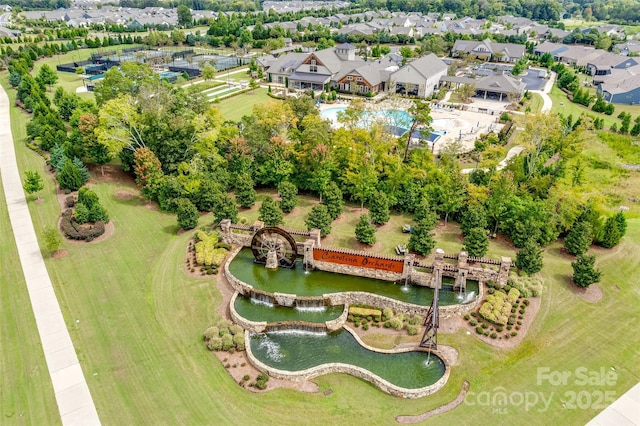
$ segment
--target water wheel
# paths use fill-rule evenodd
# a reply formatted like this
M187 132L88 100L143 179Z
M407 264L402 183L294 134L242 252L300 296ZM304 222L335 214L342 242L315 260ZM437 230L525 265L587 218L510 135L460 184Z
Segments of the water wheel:
M285 231L276 227L265 227L256 232L253 237L251 243L251 248L256 262L266 264L267 256L270 251L274 251L277 257L278 265L282 267L293 268L297 254L297 248L296 241Z

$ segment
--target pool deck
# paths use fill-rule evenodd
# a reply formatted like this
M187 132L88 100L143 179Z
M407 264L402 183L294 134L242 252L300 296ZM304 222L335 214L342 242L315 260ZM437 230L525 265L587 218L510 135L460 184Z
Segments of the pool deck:
M485 134L491 131L499 131L503 125L498 122L499 116L505 109L508 104L503 102L479 99L474 98L472 103L463 105L469 110L463 111L451 108L449 104L440 103L431 105L432 128L437 131L447 132L437 140L434 148L430 142L428 145L437 155L445 146L456 143L460 143L460 148L464 153L473 150L476 139L481 134ZM386 100L378 103L367 102L366 106L373 110L380 110L391 109L407 111L412 104L412 100L408 99L390 101ZM350 104L350 100L340 100L329 104L319 104L318 108L320 112L333 108L346 107ZM332 121L333 126L341 127L340 123Z

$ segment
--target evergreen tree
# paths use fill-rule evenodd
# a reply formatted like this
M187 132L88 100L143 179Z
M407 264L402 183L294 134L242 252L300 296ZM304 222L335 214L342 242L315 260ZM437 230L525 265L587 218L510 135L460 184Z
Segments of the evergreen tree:
M573 255L582 255L587 251L593 239L591 223L583 221L576 221L565 238L564 244L567 252Z
M79 169L75 166L71 160L67 159L57 176L58 181L62 189L66 189L70 191L77 191L83 184L83 178Z
M417 223L412 232L408 244L408 249L424 256L429 254L435 246L435 241L434 236L432 233L433 225L427 220L422 220Z
M328 185L326 189L322 194L322 204L326 207L331 219L334 220L338 218L342 212L344 207L343 195L342 192L336 183L332 181Z
M626 231L626 221L624 221L624 226L622 230L620 224L620 223L616 216L612 216L607 219L603 228L600 234L599 243L602 247L609 248L616 246L619 242L623 235L621 231L624 230Z
M469 256L476 257L481 257L485 255L488 249L489 241L486 229L477 227L475 228L471 228L465 236L464 241L464 250L466 250Z
M43 180L40 174L36 171L26 170L25 173L25 178L23 184L23 188L28 195L35 193L37 201L39 199L38 192L44 188Z
M364 244L371 245L375 244L376 240L376 229L371 223L369 215L365 214L360 216L360 220L355 229L355 236L357 241Z
M460 225L462 233L466 235L474 228L478 228L487 229L488 225L486 210L481 204L471 204L467 206L466 210L462 216Z
M235 187L235 193L236 199L239 205L243 208L249 208L255 204L256 198L256 193L254 189L254 184L252 178L247 174L243 174L238 177Z
M377 225L382 225L386 223L390 219L389 210L389 203L386 194L380 191L376 191L371 198L369 205L370 216L371 218L371 222Z
M87 168L83 162L78 157L74 157L73 159L73 163L78 169L82 178L83 186L90 178L90 174Z
M221 192L218 184L211 175L206 175L201 180L197 195L195 204L199 211L212 211L216 203L221 196Z
M514 265L527 274L531 275L541 270L543 265L542 250L533 238L526 241L522 249L518 251Z
M195 205L188 199L182 198L177 201L177 222L181 229L185 230L189 230L194 228L197 226L199 217L200 215Z
M217 201L212 211L214 218L214 224L217 224L224 219L229 219L233 223L237 223L238 219L238 209L236 203L230 195L226 194L221 194L220 198Z
M278 186L278 192L281 199L280 203L280 207L284 213L290 213L296 206L298 202L298 189L296 185L288 181L282 181Z
M264 222L265 226L271 227L280 225L283 221L283 214L277 202L272 198L274 197L269 196L264 200L259 209L259 215L258 219Z
M428 225L430 229L433 229L437 223L438 217L437 213L433 209L428 197L423 196L418 205L416 206L414 214L414 220L417 222L424 222Z
M595 256L591 255L578 255L576 261L571 263L573 270L573 280L576 285L585 288L591 285L591 284L599 282L601 277L601 271L595 268Z
M615 222L616 221L619 232L620 232L621 238L626 234L627 226L626 218L622 212L619 212L614 215Z
M308 230L315 229L319 229L321 233L321 237L327 236L331 231L331 225L332 219L328 211L327 207L323 204L313 206L308 217L305 222Z
M50 165L57 171L55 172L60 172L65 163L67 159L64 149L61 145L55 144L51 151L49 161Z

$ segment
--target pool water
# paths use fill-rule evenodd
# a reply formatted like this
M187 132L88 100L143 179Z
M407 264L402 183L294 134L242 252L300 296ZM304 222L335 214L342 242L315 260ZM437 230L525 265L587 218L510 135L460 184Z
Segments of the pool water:
M279 306L267 305L252 300L239 294L234 304L234 308L239 315L248 320L258 322L265 321L269 323L285 321L302 321L314 323L322 323L336 319L341 315L344 309L344 305L331 306L327 306L319 308L294 308Z

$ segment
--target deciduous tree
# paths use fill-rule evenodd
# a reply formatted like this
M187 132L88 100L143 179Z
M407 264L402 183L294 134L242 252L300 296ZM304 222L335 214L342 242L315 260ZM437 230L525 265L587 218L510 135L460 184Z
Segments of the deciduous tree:
M43 180L39 172L31 170L25 170L25 178L23 182L23 188L28 195L35 193L37 201L39 199L38 192L44 188Z

